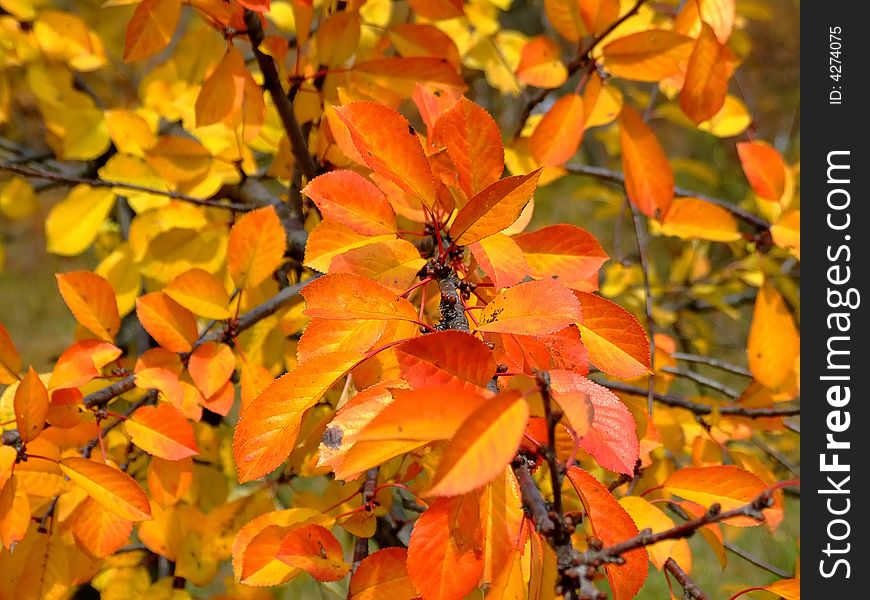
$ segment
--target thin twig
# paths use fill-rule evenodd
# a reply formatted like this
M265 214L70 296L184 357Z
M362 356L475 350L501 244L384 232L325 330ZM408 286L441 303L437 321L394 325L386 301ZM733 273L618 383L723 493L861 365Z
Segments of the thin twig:
M676 562L673 558L669 557L664 564L664 569L672 574L682 587L684 591L684 596L694 600L708 600L708 596L697 586L689 576Z
M665 366L661 371L691 380L702 386L717 391L730 398L735 399L739 397L740 393L714 379L705 376L696 372L673 367Z
M74 175L34 168L5 161L0 161L0 170L36 179L42 179L69 184L84 184L96 188L118 188L161 196L201 206L224 209L240 212L246 212L259 208L259 206L199 198L171 190L164 190L126 182L88 178Z
M679 352L675 352L670 355L677 360L702 364L743 376L751 378L752 374L748 369L720 359L693 354Z
M645 312L650 351L649 349L650 368L651 372L647 382L648 414L653 415L653 402L655 371L655 326L653 316L653 304L651 290L649 267L649 262L647 254L647 244L646 231L641 220L640 213L626 194L626 201L631 211L643 280L645 303Z

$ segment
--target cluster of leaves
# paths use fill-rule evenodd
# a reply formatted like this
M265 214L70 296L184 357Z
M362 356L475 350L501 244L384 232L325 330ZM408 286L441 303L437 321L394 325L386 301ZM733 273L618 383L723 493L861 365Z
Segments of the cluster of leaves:
M79 326L74 339L45 374L25 365L6 329L0 324L0 422L0 597L66 598L86 582L108 597L214 595L229 598L272 597L261 588L289 584L302 595L317 581L351 599L597 598L599 586L618 600L639 594L651 564L690 591L693 551L684 537L699 532L724 568L729 530L763 524L776 531L785 510L780 470L741 442L788 435L786 418L798 414L799 336L790 305L797 300L789 270L799 258L799 212L794 169L771 145L749 138L735 145L755 210L675 187L673 167L648 120L657 95L666 99L676 122L724 138L741 134L751 122L744 105L727 91L742 58L728 43L740 21L733 0L697 0L672 9L615 0L546 0L543 10L553 34L531 37L501 28L498 17L510 2L443 0L325 2L242 0L108 2L106 28L126 22L125 39L113 41L80 16L24 1L0 0L0 120L19 141L36 120L44 149L5 139L0 169L13 174L0 188L4 218L24 218L58 183L68 190L44 220L49 252L74 257L95 247L101 259L95 269L57 274L57 289ZM625 209L643 229L638 270L614 264L597 239L580 226L559 223L530 230L536 190L575 175L589 175L625 188ZM687 375L727 397L728 387L678 367L684 327L701 330L700 302L739 319L727 296L749 286L754 306L746 346L748 369L713 360L750 381L735 398L672 394L676 378ZM647 234L680 240L678 306L650 271L643 241ZM490 113L464 95L480 75L494 91L521 96L506 138ZM614 148L622 172L574 163L585 141ZM800 597L797 571L765 588L788 599ZM647 326L606 296L622 296L630 309L644 299ZM708 253L729 254L729 265L714 272ZM638 107L649 82L655 91L646 110Z

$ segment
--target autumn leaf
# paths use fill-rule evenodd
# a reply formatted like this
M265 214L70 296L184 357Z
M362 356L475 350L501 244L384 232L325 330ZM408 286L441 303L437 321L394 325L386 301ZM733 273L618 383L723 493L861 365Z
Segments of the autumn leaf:
M489 113L463 96L438 119L431 134L434 144L445 147L458 175L459 185L469 199L500 179L504 168L504 153L501 136L498 126Z
M286 245L286 234L274 207L268 206L247 213L237 221L230 231L227 249L227 269L238 288L245 289L255 287L268 278L282 264Z
M195 268L184 272L173 279L162 291L180 305L198 315L207 318L221 320L229 318L231 314L227 307L230 301L229 297L222 283L213 275L201 269Z
M658 218L667 213L674 194L674 180L673 173L666 157L653 132L634 109L624 106L619 116L622 150L622 161L625 178L626 191L630 200L645 216Z
M770 283L766 283L759 291L756 300L750 327L747 350L750 371L759 382L769 387L776 387L786 378L793 368L795 359L800 351L800 336L791 315L782 297Z
M415 598L418 594L407 572L407 549L398 547L390 547L376 551L362 560L350 578L349 600L378 600L382 598L408 599Z
M99 338L111 343L120 328L120 319L114 292L108 282L101 277L93 273L82 271L56 275L59 290L65 302L75 318L80 324Z
M341 320L313 318L305 328L296 348L298 362L303 363L315 357L336 352L353 352L361 355L370 350L386 331L388 321L363 319Z
M523 254L531 269L532 274L543 279L549 276L555 276L561 284L574 289L589 291L597 288L597 275L601 267L609 258L599 242L587 230L568 224L561 224L541 228L536 231L522 233L513 237Z
M539 169L527 175L507 177L488 186L472 198L457 214L450 228L450 233L457 245L467 245L504 230L516 221L525 206L531 199L542 171Z
M14 410L17 429L22 442L26 443L38 437L44 428L49 405L49 399L47 391L39 376L31 365L26 375L22 378L15 391L14 402Z
M180 460L198 454L198 450L192 426L177 409L167 404L160 404L156 406L144 406L136 410L124 423L124 427L132 442L150 454L168 460Z
M730 465L704 467L685 467L674 472L666 478L662 485L669 492L708 508L713 504L719 504L723 512L738 508L751 502L768 487L760 478L746 470ZM760 523L750 517L735 517L724 522L728 524L743 526L754 526Z
M775 202L780 200L785 190L786 174L786 164L778 151L767 143L762 141L755 141L751 142L738 142L737 151L745 174L752 188L759 197L765 200Z
M343 552L340 543L327 529L319 525L304 525L300 527L291 529L283 539L278 550L277 558L292 567L302 569L319 581L335 581L344 577L351 567L343 561Z
M221 60L204 82L196 100L195 108L196 124L198 128L214 124L228 119L240 113L243 103L245 83L249 75L244 64L244 59L237 49L230 47Z
M243 482L259 478L275 469L282 463L293 448L301 426L303 413L317 402L329 389L332 385L360 360L357 354L339 352L314 358L278 379L247 405L241 413L233 438L233 454L238 471L239 480Z
M478 494L471 494L449 498L440 498L433 502L417 520L411 533L407 559L408 572L415 587L426 600L450 600L462 598L478 585L484 566L480 550L482 533L479 512Z
M728 210L699 198L684 197L674 199L662 222L661 229L664 234L678 237L684 239L704 239L712 241L727 242L737 241L742 238L736 221Z
M83 183L74 187L65 198L51 208L45 222L47 249L51 253L63 256L76 256L83 253L92 245L115 202L115 195L112 189L97 189Z
M305 314L314 318L346 320L351 319L370 319L391 320L396 319L416 322L417 318L416 310L404 297L400 297L383 286L361 276L349 274L330 274L319 278L306 286L301 293L306 301Z
M584 344L589 352L590 360L601 370L611 375L628 379L650 373L650 358L649 341L645 331L633 315L613 302L594 294L579 291L574 293L582 306L582 317L578 324Z
M131 521L143 521L152 518L147 496L137 482L127 474L109 465L78 457L68 457L61 460L59 465L62 472L105 509L124 519Z
M547 166L558 166L566 162L574 156L582 140L584 131L584 107L582 97L576 94L569 94L562 97L551 107L538 124L530 139L530 147L533 155L538 162Z
M579 386L574 385L574 373L557 370L549 371L550 383L550 392L553 398L561 409L570 427L578 438L582 438L586 436L592 426L594 415L594 407L587 393L578 389Z
M604 486L588 472L576 466L569 466L566 478L580 497L592 527L593 534L600 539L605 547L630 538L638 534L638 529L631 517ZM607 564L605 568L612 592L615 600L628 600L634 597L643 585L647 575L647 565L648 555L646 550L642 547L623 554L624 563L619 565Z
M92 498L88 497L80 504L71 518L71 531L77 543L94 557L104 558L113 554L126 543L132 533L133 521L122 518L111 511L103 510L101 505Z
M693 49L693 38L670 31L656 29L641 31L612 41L603 47L602 54L605 68L615 76L636 81L656 82L675 74L689 58Z
M619 499L619 503L641 530L649 529L655 532L665 531L675 526L673 520L653 504L644 498L637 496L625 496ZM671 539L661 541L646 547L651 561L660 571L663 567L665 562L672 554L676 545L685 540L675 540ZM677 560L678 564L685 567L685 562Z
M181 0L143 0L136 8L127 26L125 39L126 39L123 58L125 62L132 62L150 57L164 49L169 43L175 31L181 12Z
M477 263L491 280L497 290L516 285L530 274L531 269L522 250L514 239L501 233L496 233L481 240L471 245L470 249Z
M482 332L505 333L512 333L524 335L541 335L551 333L580 320L580 305L570 290L551 279L523 283L503 291L498 295L481 311L477 329Z
M193 314L162 292L154 292L138 297L136 303L136 311L139 321L144 329L165 349L174 352L189 352L198 338L198 328Z
M516 452L523 434L529 415L528 403L517 394L503 392L473 412L458 429L444 451L428 495L437 496L442 495L453 496L466 493L491 481L500 474Z
M335 109L340 119L350 130L354 145L370 168L421 201L425 205L431 208L435 205L437 195L434 179L416 133L408 121L399 113L385 106L367 102L358 102Z
M475 390L485 388L496 372L496 365L491 351L485 344L469 334L457 331L442 331L407 341L396 347L396 352L403 377L415 388L436 385L450 385L457 389Z
M10 550L23 539L27 531L31 516L31 511L27 493L24 486L17 477L13 476L0 489L0 544Z
M22 363L21 358L6 328L0 322L0 384L11 384L19 380L18 372L22 369Z
M567 80L567 69L561 59L561 49L555 41L545 36L538 36L528 41L522 48L519 65L517 67L517 79L523 83L541 88L558 88Z
M192 458L177 460L166 460L155 456L150 460L146 479L151 499L163 507L171 506L180 500L190 487L193 481L193 463Z
M735 58L729 49L719 42L712 28L704 22L688 63L685 80L679 96L679 103L684 112L697 124L704 122L716 115L723 105L727 94L728 82L733 71Z
M395 214L385 195L371 182L357 173L349 170L336 170L316 177L301 191L317 205L324 218L332 219L363 235L380 235L394 233L396 229Z
M213 342L205 342L194 349L189 359L188 368L192 379L205 398L209 398L218 392L229 380L235 370L236 360L232 350L225 344Z

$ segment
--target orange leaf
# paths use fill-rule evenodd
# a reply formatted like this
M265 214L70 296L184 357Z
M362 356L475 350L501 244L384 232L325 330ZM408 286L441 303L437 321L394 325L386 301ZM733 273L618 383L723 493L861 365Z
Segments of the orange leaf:
M504 468L511 460L519 446L529 415L528 403L517 392L506 391L489 400L469 416L459 428L445 449L434 477L433 486L427 494L435 496L453 496L469 492L490 482L501 474Z
M581 316L579 303L570 290L552 279L544 279L528 282L504 290L489 303L480 314L478 330L483 332L512 333L524 335L540 335L552 333L580 320Z
M801 586L799 578L793 578L791 579L783 579L776 581L762 589L766 590L781 597L785 600L800 600L800 594Z
M699 124L715 116L724 104L728 89L728 82L733 71L735 58L729 49L719 42L711 27L704 22L688 63L685 79L679 97L679 103L684 112L695 124Z
M582 140L584 131L584 109L582 97L576 94L567 94L558 99L543 117L536 127L529 141L532 154L539 163L548 166L559 166L566 162L574 156Z
M590 359L601 371L620 378L629 379L650 373L650 354L649 341L644 330L632 314L611 301L591 293L583 292L574 292L582 307L582 318L578 325L580 329L583 342L589 352Z
M388 441L397 440L425 442L451 438L470 415L487 401L484 397L470 390L459 389L443 385L434 385L415 390L394 392L395 400L380 411L353 439L359 441Z
M639 455L639 442L636 431L636 423L631 413L613 392L581 375L567 371L553 371L557 378L557 388L566 393L579 393L587 395L593 407L592 423L587 433L580 441L580 447L591 455L599 465L606 469L630 475L633 474Z
M426 600L452 600L463 598L477 586L483 573L484 564L481 550L482 534L479 512L479 499L476 493L450 498L440 498L433 502L417 520L412 531L407 556L407 568L414 586Z
M594 535L602 541L605 547L632 537L639 533L637 526L625 510L602 484L589 473L575 466L569 466L567 477L580 497L589 519ZM644 548L639 548L621 555L625 561L623 565L607 564L605 567L614 600L628 600L635 597L646 579L648 555Z
M598 35L602 33L618 19L620 11L620 4L619 0L579 0L579 8L582 19L588 33L594 35Z
M560 370L553 370L549 372L550 378L550 390L552 397L558 404L564 414L569 426L579 438L586 436L593 422L594 412L594 407L587 393L579 390L573 383L574 373Z
M9 550L24 538L28 528L31 516L30 504L24 487L17 476L12 476L0 490L0 543Z
M745 174L750 184L757 195L765 200L776 202L782 197L785 189L786 175L786 165L780 153L766 142L760 141L737 143L737 150Z
M90 272L73 272L62 274L57 274L56 278L61 295L73 315L80 324L102 340L112 342L120 327L120 319L115 294L110 284L100 276Z
M527 203L531 200L541 173L541 168L527 175L507 177L490 185L476 195L459 211L450 227L450 233L457 245L468 245L505 229L514 223L519 217Z
M339 223L331 220L323 220L310 232L305 249L304 265L323 273L330 272L333 260L351 250L363 247L375 243L390 240L395 240L395 235L373 236L362 235Z
M310 181L301 192L307 196L316 204L324 218L335 220L362 235L380 235L396 233L396 215L383 192L367 179L352 170L337 170L319 176Z
M653 29L638 32L609 42L602 50L605 69L618 77L638 81L657 82L677 73L689 58L693 47L693 38L670 31Z
M662 233L684 239L704 239L714 241L729 242L741 239L736 220L726 209L698 198L675 198L661 224Z
M459 51L456 44L450 36L433 25L416 23L399 23L390 27L389 37L399 54L405 57L423 57L440 58L446 61L455 70L460 70L460 60ZM444 87L445 90L457 91L457 88ZM438 84L421 84L425 86L434 86ZM431 133L430 126L427 122L427 130ZM415 93L418 88L415 85ZM457 97L453 97L454 102Z
M417 598L418 594L407 572L407 549L398 547L389 547L377 551L363 559L351 577L349 592L349 600L378 600L384 598L389 598L397 600Z
M102 506L122 518L132 521L142 521L151 519L151 512L148 500L143 490L133 478L114 467L79 457L69 457L61 460L59 465L62 472Z
M125 430L135 444L150 454L168 460L180 460L198 454L198 450L192 426L177 409L168 404L160 404L156 406L144 406L138 409L124 423Z
M770 283L766 283L758 292L749 333L747 351L749 368L756 380L768 387L775 387L782 383L794 367L794 362L800 351L800 337L791 315L782 297Z
M201 127L214 124L225 120L241 112L243 103L245 83L249 75L245 67L244 59L238 50L230 46L219 63L205 80L196 99L195 108L196 126Z
M188 369L195 384L206 399L212 396L230 379L235 369L236 363L234 352L226 345L214 342L206 342L197 347L191 355L188 364Z
M89 497L82 502L71 517L71 530L78 546L85 550L91 555L97 558L104 558L111 555L126 543L132 532L133 522L122 518L110 511L103 510L99 503Z
M228 271L236 285L243 289L255 287L271 276L276 269L281 266L286 246L286 233L273 206L269 206L249 212L239 219L230 231L227 249L227 265Z
M396 354L400 365L403 378L414 388L435 385L451 385L458 389L476 390L485 387L495 374L496 366L491 350L481 341L466 333L458 331L442 331L404 342L396 348Z
M534 232L519 234L513 238L522 251L534 275L541 278L556 277L563 286L582 290L597 289L597 275L600 268L609 258L597 239L585 230L569 224L559 224L540 229Z
M344 320L365 319L391 320L396 319L417 322L417 311L407 299L400 297L385 287L362 276L343 273L325 275L305 286L301 293L305 299L306 307L304 314L316 318Z
M339 117L349 128L354 144L366 163L372 170L400 187L430 208L435 205L437 197L435 181L417 135L407 119L391 108L378 104L367 102L357 102L341 107L334 108Z
M148 464L147 481L152 500L164 507L171 506L180 500L187 492L193 482L193 461L190 457L176 461L171 461L153 456Z
M184 392L179 381L179 377L183 369L180 359L178 355L163 348L153 348L143 353L136 362L134 370L136 387L142 389L155 389L161 392L176 408L182 403Z
M665 155L653 132L644 122L642 118L637 112L626 105L619 116L622 148L622 159L626 189L629 198L641 212L649 217L659 218L667 212L674 195L674 180L673 173Z
M428 131L431 136L437 121L446 111L453 107L462 95L460 91L455 88L446 87L432 84L417 82L413 93L412 98Z
M319 581L336 581L344 577L350 569L349 565L343 561L343 551L341 545L329 530L320 525L304 525L297 528L291 529L283 539L278 550L277 558L292 567L302 569Z
M567 80L567 69L561 59L561 49L555 41L545 36L538 36L528 41L521 50L520 61L516 71L518 80L523 83L537 87L550 89L559 87Z
M227 307L229 303L229 297L222 283L213 275L201 269L195 268L184 272L173 279L162 291L180 305L198 315L206 318L220 320L228 319L231 315Z
M22 362L19 354L5 327L0 322L0 384L11 384L18 381L18 373L22 367Z
M100 370L114 361L122 354L122 350L112 344L91 338L78 341L64 351L55 364L48 386L51 389L80 387L100 375Z
M373 243L344 252L333 259L329 269L329 273L350 273L362 276L375 281L398 293L404 292L417 278L418 271L426 264L418 249L411 243L402 239L392 239Z
M334 353L313 358L279 378L248 404L242 412L234 434L233 443L233 454L241 483L263 476L278 467L293 449L301 426L303 413L317 403L330 387L360 360L360 355L352 353Z
M580 9L581 0L545 0L544 5L544 9L547 17L555 30L563 37L572 42L578 42L583 36L587 34L586 27Z
M14 400L14 410L16 424L21 440L26 443L38 437L43 430L49 406L49 399L47 391L39 376L31 366L26 374L21 380L15 391Z
M782 214L775 224L772 225L770 229L774 243L779 247L789 250L800 261L800 210L788 210Z
M164 348L172 352L189 352L198 338L198 333L196 321L192 313L162 292L154 292L137 298L136 303L136 310L137 316L143 328Z
M728 41L733 29L736 13L736 0L696 0L698 1L684 3L682 9L677 16L674 23L674 28L677 32L695 37L699 33L702 23L707 24L712 28L720 42L724 44Z
M166 48L175 32L181 10L181 0L143 0L136 8L126 28L125 45L123 58L125 62L131 62L149 57Z
M662 485L667 491L708 508L713 504L719 503L723 512L740 507L751 502L768 487L758 476L731 464L722 466L696 467L686 467L678 470L669 475ZM730 525L747 526L759 525L758 521L749 517L736 517L723 522Z
M493 283L497 291L517 284L530 274L531 269L522 250L516 242L515 239L501 233L496 233L471 245L470 248L476 261Z
M386 329L388 322L384 320L359 319L355 320L336 320L313 318L306 327L297 345L297 357L299 363L304 363L315 357L336 352L356 353L361 355L370 350L381 337Z
M460 186L467 196L471 198L499 179L504 169L504 153L501 135L497 124L488 112L463 96L447 111L437 121L431 135L434 144L445 147L458 175Z

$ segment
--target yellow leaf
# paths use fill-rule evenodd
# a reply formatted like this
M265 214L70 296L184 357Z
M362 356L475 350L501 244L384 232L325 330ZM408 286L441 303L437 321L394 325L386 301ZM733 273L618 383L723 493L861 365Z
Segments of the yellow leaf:
M661 224L662 233L684 239L703 239L722 242L729 242L741 239L736 220L726 209L698 198L679 198L672 201L671 205Z
M227 307L230 301L229 297L222 283L213 275L201 269L190 269L173 279L163 290L168 296L184 307L196 314L207 318L221 320L229 318L231 314Z
M800 352L800 337L790 312L782 297L770 283L765 283L757 295L749 334L747 352L750 371L759 382L768 387L775 387L782 383L794 367L794 362Z
M119 152L144 158L144 152L155 143L156 138L150 125L143 117L131 110L117 109L104 112L109 135Z
M201 178L208 173L212 159L211 153L201 144L192 138L167 135L159 138L154 146L148 149L145 154L145 159L160 177L172 183L181 183Z
M38 204L36 196L32 187L24 178L16 175L6 182L0 189L0 214L12 220L25 218L34 213L38 208Z
M674 522L667 515L644 498L637 496L626 496L619 499L619 503L627 512L640 530L648 528L655 532L663 531L674 527ZM647 547L650 559L660 571L663 567L664 563L671 555L677 540L664 540Z
M775 224L772 225L770 229L774 243L779 247L787 249L800 261L800 210L788 210L782 214Z
M108 256L102 260L94 272L108 281L115 293L120 317L125 316L133 310L136 299L141 292L142 280L140 272L133 258L133 252L129 244L125 242L120 245Z
M723 105L717 113L710 119L699 124L698 129L708 132L720 138L725 138L738 136L746 130L752 122L752 118L742 101L735 97L730 95L726 97Z
M84 21L79 17L70 13L51 10L42 10L33 26L35 38L46 58L64 61L73 69L79 71L92 71L105 65L106 61L100 37L90 31Z
M6 483L0 491L0 543L8 549L12 548L15 544L22 540L27 531L31 514L27 493L16 477L12 476Z
M108 465L77 457L69 457L60 461L60 469L76 484L83 489L102 506L120 517L132 521L143 521L152 518L147 496L137 482L125 473Z
M48 251L62 256L74 256L82 253L92 244L114 204L114 191L104 188L96 189L84 184L80 184L73 188L66 198L53 207L46 218L45 225Z

